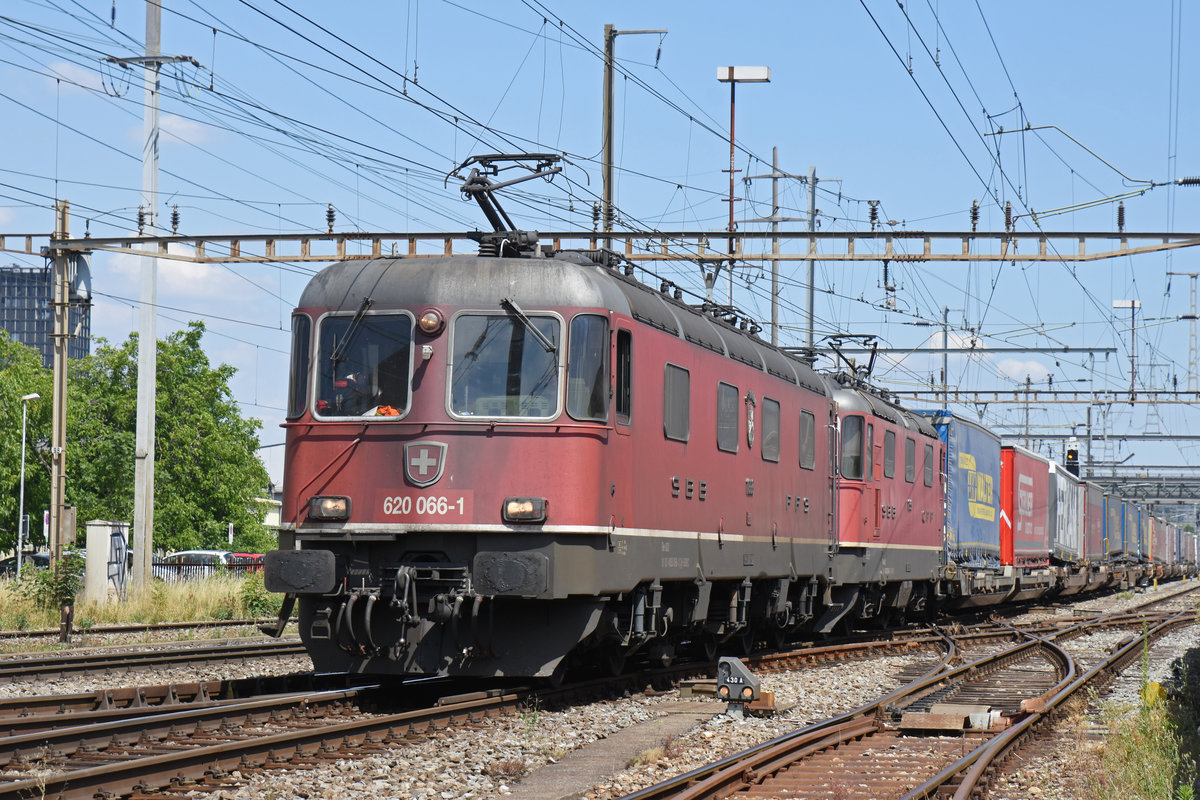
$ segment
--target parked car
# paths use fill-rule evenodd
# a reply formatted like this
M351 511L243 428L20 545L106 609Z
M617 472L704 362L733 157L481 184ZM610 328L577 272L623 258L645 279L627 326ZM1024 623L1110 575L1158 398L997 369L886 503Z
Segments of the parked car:
M234 554L230 551L208 550L186 550L170 554L154 561L152 565L152 576L165 581L173 581L197 579L210 576L229 565Z
M264 554L258 553L232 553L228 565L242 573L255 572L262 572L264 559Z
M45 553L25 553L22 557L23 559L22 566L32 564L35 568L44 569L49 568L50 562L49 554ZM13 556L0 561L0 576L9 577L15 577L17 569L16 562L16 556Z

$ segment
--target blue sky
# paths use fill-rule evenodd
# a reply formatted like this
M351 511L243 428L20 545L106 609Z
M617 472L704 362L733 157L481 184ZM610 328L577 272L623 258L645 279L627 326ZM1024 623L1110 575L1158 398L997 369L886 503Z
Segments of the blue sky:
M616 201L622 221L635 229L723 229L727 219L729 90L715 79L718 65L769 65L772 83L739 87L737 101L738 166L743 176L768 172L772 146L789 174L818 168L821 230L865 229L871 199L884 223L912 230L965 230L972 200L981 203L981 230L1003 227L1002 203L1012 202L1022 230L1034 230L1030 214L1112 197L1153 182L1200 174L1195 56L1177 49L1195 25L1178 0L1146 3L916 2L759 3L539 3L531 0L322 3L166 0L162 50L200 63L164 69L160 217L178 204L185 234L323 231L327 203L337 208L337 230L422 231L475 229L487 223L442 177L471 153L524 150L565 152L572 165L550 183L526 183L505 207L520 224L541 230L586 229L599 186L602 27L670 30L668 34L617 37ZM871 332L893 347L918 347L949 306L952 343L1117 347L1117 355L1092 359L997 353L950 359L950 382L965 388L1011 388L1025 379L1091 389L1122 389L1129 383L1129 312L1113 312L1112 300L1139 299L1139 386L1188 385L1188 280L1164 274L1200 268L1191 250L1079 265L893 265L896 309L887 310L880 263L818 265L817 333ZM72 232L112 235L134 231L141 179L142 75L102 59L143 53L144 2L132 0L7 0L0 19L0 232L50 231L53 196L73 201ZM313 265L221 267L164 262L160 275L160 336L194 318L206 321L209 356L239 368L232 386L246 413L263 419L262 442L282 442L288 317ZM96 255L93 333L120 342L137 326L138 264L132 257ZM1200 188L1159 187L1125 201L1128 230L1195 231ZM1190 433L1196 419L1187 408L1095 410L1097 429ZM803 342L803 267L784 268L783 344ZM1045 230L1105 231L1116 229L1115 203L1039 219ZM733 300L758 319L769 319L769 283L759 264L738 272ZM917 356L877 369L878 382L899 390L927 384L941 357ZM1113 446L1107 455L1140 463L1196 463L1192 444ZM739 219L770 214L770 181L739 185ZM1057 432L1084 421L1083 407L1033 409L1033 424ZM784 216L804 216L807 190L796 181L780 183ZM700 290L700 269L686 263L663 272L684 286ZM983 412L990 425L1022 422L1024 409L992 407ZM262 451L274 478L282 476L277 448ZM1061 128L988 136L1030 125Z

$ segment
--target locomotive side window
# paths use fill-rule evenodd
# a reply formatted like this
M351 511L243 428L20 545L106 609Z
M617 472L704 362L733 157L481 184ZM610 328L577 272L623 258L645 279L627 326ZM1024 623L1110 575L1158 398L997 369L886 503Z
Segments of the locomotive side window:
M664 433L667 438L684 442L688 441L690 429L690 374L687 370L668 363L665 368L664 395Z
M925 486L930 487L934 485L933 481L934 469L934 447L930 444L926 444L924 450L925 454L924 471L924 480Z
M916 441L912 438L906 436L905 447L905 481L909 483L915 483L916 457Z
M802 469L813 470L815 466L815 417L813 413L802 410L800 414L799 439L799 465Z
M894 477L895 471L896 447L896 435L894 431L886 431L884 438L884 456L883 473L886 478L890 478Z
M560 338L560 321L554 317L530 315L461 314L454 319L450 395L450 409L454 415L464 416L548 418L558 414L559 377L557 344Z
M328 315L319 322L318 375L316 411L320 417L402 417L408 411L413 319L407 314Z
M631 357L632 352L631 331L622 329L617 332L616 355L616 385L615 400L617 421L623 424L629 424L631 416L631 372L632 368Z
M778 462L780 454L780 406L778 401L764 397L762 411L762 442L761 451L763 461Z
M292 317L292 353L290 382L289 386L288 417L292 418L300 416L307 406L308 396L310 350L311 344L311 320L307 315L298 314Z
M861 480L863 476L863 435L864 421L861 416L848 416L842 419L841 444L841 473L843 477L853 480Z
M733 453L738 452L739 432L739 388L719 381L718 386L717 411L717 443L720 450Z
M608 323L606 318L598 315L577 315L571 322L570 328L567 373L567 411L574 419L604 421L608 419L608 403L610 390L608 358L609 348Z

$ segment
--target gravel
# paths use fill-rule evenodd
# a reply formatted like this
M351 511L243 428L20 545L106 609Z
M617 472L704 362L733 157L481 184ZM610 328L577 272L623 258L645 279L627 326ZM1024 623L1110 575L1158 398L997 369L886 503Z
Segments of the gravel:
M533 709L468 727L459 727L382 752L353 759L341 759L312 770L272 770L268 773L247 775L247 784L234 789L219 789L213 796L226 799L272 797L335 798L351 790L356 796L418 800L507 796L520 776L623 728L661 716L666 705L679 705L677 691L654 697L635 696L616 701L604 701L562 711ZM818 720L857 707L896 687L900 672L929 659L906 654L762 676L762 689L774 690L776 706L787 710L775 717L738 720L719 714L659 748L645 752L644 760L587 792L588 799L617 797Z
M148 686L243 678L264 675L281 675L312 671L312 663L307 654L246 659L237 662L212 661L163 667L141 668L127 670L115 669L103 677L85 674L45 677L18 678L0 683L0 698L93 692L103 688L137 685ZM218 640L208 639L176 640L140 644L136 646L71 648L70 654L108 654L130 651L145 652L155 649L175 649L188 646L205 647L213 645ZM5 656L6 661L22 658L36 659L40 653L24 652L18 655ZM219 640L244 642L265 641L260 635L255 639Z
M523 775L617 731L665 715L665 704L679 705L678 692L654 697L636 696L557 711L537 708L448 729L351 758L332 759L305 769L284 768L228 776L241 784L192 794L218 798L343 798L349 793L362 798L398 798L402 800L439 800L500 797L511 794ZM590 800L610 800L862 704L898 686L902 673L931 665L929 655L905 655L827 665L761 676L763 689L774 690L778 716L740 720L717 715L637 759L621 772L603 779L585 795ZM119 675L113 683L162 684L311 670L307 657L280 657L249 660L232 668L226 663L149 670ZM1063 773L1080 762L1076 751L1024 762L1008 792L993 797L1073 798L1079 796L1078 783L1072 788ZM93 676L58 680L0 685L0 696L95 691L98 681ZM1154 648L1150 680L1167 680L1172 658L1198 643L1196 627L1169 636ZM1141 670L1134 665L1114 685L1108 697L1117 702L1136 703L1141 680ZM1105 611L1121 610L1145 601L1152 593L1140 593L1130 596L1112 595L1087 601L1077 607ZM1084 655L1097 653L1128 635L1120 632L1081 637L1066 646ZM1065 613L1038 610L1018 619L1061 618Z

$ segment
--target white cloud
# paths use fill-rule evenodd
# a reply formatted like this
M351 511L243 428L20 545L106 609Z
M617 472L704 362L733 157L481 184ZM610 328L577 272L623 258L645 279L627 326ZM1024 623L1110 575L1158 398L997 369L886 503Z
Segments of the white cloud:
M165 114L160 117L160 128L163 135L163 142L178 142L196 145L202 144L212 139L212 130L210 126L172 114Z
M1036 384L1045 382L1050 373L1049 369L1037 361L1007 358L999 361L996 366L998 371L1018 384L1023 385L1027 376Z
M71 63L59 61L51 64L48 68L51 73L61 79L61 88L65 91L81 92L86 90L103 91L103 84L101 75L95 70ZM59 85L59 81L49 77L46 80L52 89Z
M164 259L159 259L157 287L161 303L172 305L187 305L187 300L222 299L244 295L237 277L219 265ZM105 282L112 286L126 287L125 293L140 294L141 268L141 256L121 253L113 255L107 259ZM184 254L190 249L171 243L168 252ZM102 287L101 280L97 275L92 283L97 290L112 291Z
M215 129L206 124L187 119L173 114L162 114L159 119L160 135L160 147L168 145L181 144L202 145L212 140ZM143 143L144 129L141 123L127 129L126 135L128 140L132 142Z
M0 207L0 227L6 227L12 225L16 219L16 214L12 209Z

